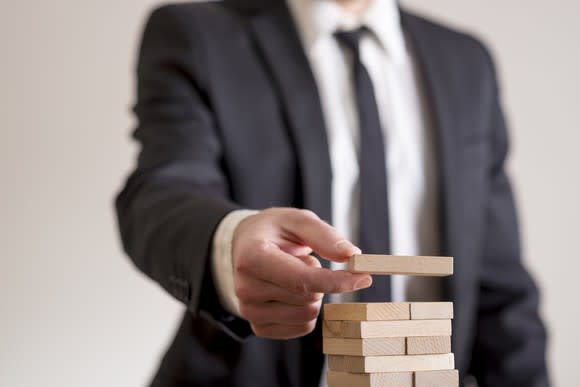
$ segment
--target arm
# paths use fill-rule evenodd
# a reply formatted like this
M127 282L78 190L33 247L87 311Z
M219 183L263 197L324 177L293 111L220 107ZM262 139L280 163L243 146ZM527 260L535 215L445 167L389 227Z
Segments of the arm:
M520 256L519 235L514 202L509 182L504 169L504 164L508 149L508 141L506 127L500 105L495 74L492 69L493 92L490 119L490 162L487 168L489 188L486 212L486 233L483 243L483 258L480 275L480 286L477 335L475 341L473 362L471 371L477 378L481 387L545 387L549 385L545 358L546 346L546 333L538 313L539 295L536 285L522 263Z
M192 313L197 314L200 308L200 297L207 271L206 262L211 250L211 238L220 220L239 206L228 199L228 183L219 166L222 151L203 81L205 77L203 49L178 27L183 25L173 7L162 7L152 14L144 31L137 69L138 82L136 112L138 126L134 135L141 147L137 166L116 201L120 232L124 248L137 267L157 282L171 294L186 305Z
M320 307L321 292L346 292L371 285L370 276L320 269L320 263L310 254L313 250L331 260L345 260L357 250L349 243L336 244L344 239L331 227L310 212L296 209L271 209L262 211L243 220L235 229L226 245L231 245L231 268L241 319L229 313L219 300L229 292L220 287L220 276L212 276L212 245L216 230L226 215L241 207L230 198L228 181L222 167L223 149L207 89L209 78L199 31L186 30L197 23L181 16L176 6L166 6L153 13L145 28L138 64L138 100L135 110L139 123L134 135L141 146L137 168L129 178L116 203L122 240L125 250L136 266L184 304L193 315L207 317L238 336L247 336L250 325L256 334L274 338L288 338L302 335L311 331Z

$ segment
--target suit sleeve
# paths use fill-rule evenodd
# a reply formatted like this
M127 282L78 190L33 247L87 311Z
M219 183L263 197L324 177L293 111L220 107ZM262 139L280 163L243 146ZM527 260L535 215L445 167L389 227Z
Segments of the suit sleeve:
M483 258L479 281L480 290L479 297L477 334L475 342L472 368L471 372L477 379L480 387L545 387L549 386L545 356L546 350L546 332L538 313L539 293L534 281L523 265L521 258L518 227L514 201L509 181L504 168L505 161L508 150L508 141L504 117L500 107L498 87L494 68L488 54L486 53L491 70L491 80L492 86L490 121L490 160L487 170L489 191L486 209L486 224L483 251Z
M116 201L119 227L124 249L136 266L185 305L194 316L202 315L210 318L243 337L248 331L243 322L230 315L220 306L211 275L210 259L213 234L222 218L240 206L230 200L228 181L221 167L223 149L205 83L208 82L206 59L197 34L192 33L195 21L180 19L180 14L170 5L155 10L146 25L142 40L137 69L137 102L135 108L138 123L134 136L140 146L137 165Z

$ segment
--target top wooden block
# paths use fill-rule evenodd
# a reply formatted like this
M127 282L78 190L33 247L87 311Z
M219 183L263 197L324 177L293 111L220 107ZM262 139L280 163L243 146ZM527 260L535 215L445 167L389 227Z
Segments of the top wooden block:
M403 275L426 276L448 276L453 274L453 257L409 256L375 255L369 254L353 255L349 260L348 267L349 271L355 273L364 273L386 275Z

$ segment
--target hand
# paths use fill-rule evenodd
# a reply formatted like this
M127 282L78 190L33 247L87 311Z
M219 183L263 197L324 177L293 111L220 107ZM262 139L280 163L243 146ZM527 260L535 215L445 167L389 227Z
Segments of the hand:
M240 301L240 314L249 321L255 334L266 338L287 339L306 335L314 329L321 305L324 293L339 293L350 292L370 286L373 279L367 274L353 274L344 270L334 271L321 267L319 260L310 254L314 251L324 258L336 262L345 262L351 255L360 253L359 249L345 239L332 227L323 221L311 211L288 208L275 208L262 211L243 220L236 228L233 239L233 257L235 292Z

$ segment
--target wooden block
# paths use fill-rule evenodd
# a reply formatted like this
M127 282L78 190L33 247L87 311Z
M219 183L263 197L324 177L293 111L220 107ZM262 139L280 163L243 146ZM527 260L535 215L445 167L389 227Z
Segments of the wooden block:
M399 337L434 336L451 336L451 320L417 320L395 321L329 321L325 320L323 323L323 337L360 338L376 338Z
M448 370L454 368L454 354L439 354L435 355L389 356L370 356L364 357L358 356L328 355L328 366L330 370L335 371L361 373L400 372L420 371L441 370Z
M410 320L410 304L406 302L398 303L355 303L333 304L324 304L324 320L344 320L367 321L372 321L377 320L381 321L394 320Z
M354 273L367 273L372 274L395 275L436 276L447 276L453 274L453 257L404 256L376 255L365 254L352 256L349 260L348 269Z
M407 337L406 341L407 353L409 355L432 354L445 354L451 352L451 336L432 336L430 337Z
M363 338L359 339L337 338L325 338L323 340L323 353L327 354L340 355L365 356L396 355L406 355L406 339L402 337L386 338Z
M410 309L411 319L417 320L421 320L444 319L453 319L454 315L453 307L453 303L449 302L414 302L410 304Z
M414 376L412 372L381 373L363 374L349 373L345 372L327 371L327 382L329 387L413 387L413 380Z
M457 370L440 370L436 371L425 371L415 372L414 377L414 387L459 387L459 375Z

